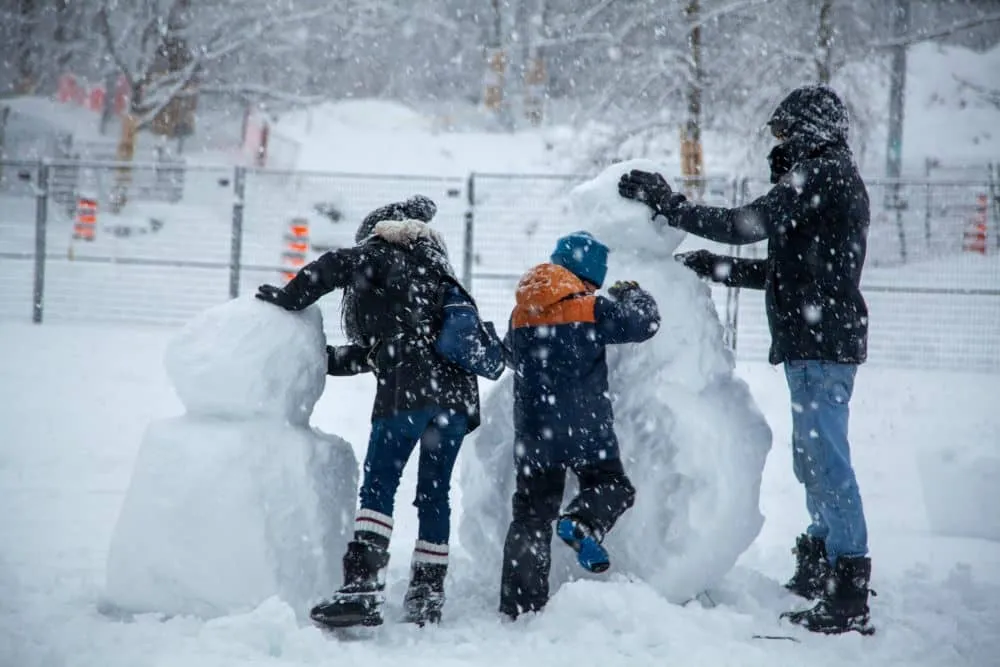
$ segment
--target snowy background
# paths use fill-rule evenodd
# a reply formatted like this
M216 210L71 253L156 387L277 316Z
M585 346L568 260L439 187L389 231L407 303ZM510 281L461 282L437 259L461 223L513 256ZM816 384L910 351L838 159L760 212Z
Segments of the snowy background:
M10 108L0 152L0 416L0 665L494 665L879 665L992 667L1000 662L1000 244L1000 213L991 210L988 253L961 252L978 194L989 193L987 165L1000 163L998 11L991 0L913 1L907 52L902 173L937 184L905 186L907 257L901 258L896 210L885 206L890 24L882 0L713 0L646 3L435 0L239 0L200 4L177 0L136 4L89 1L0 4L0 108ZM725 291L691 284L681 292L629 247L612 260L614 273L637 278L683 312L648 355L620 354L621 377L656 362L663 386L620 398L623 413L663 400L662 424L679 405L705 409L694 388L670 385L671 372L698 383L677 353L687 325L712 333L692 343L738 391L733 404L765 418L772 438L760 471L761 449L748 451L744 495L760 500L730 513L763 522L757 533L717 538L687 522L678 556L698 556L709 539L720 539L722 567L693 570L713 582L708 596L680 605L669 561L642 566L643 546L659 558L663 541L634 539L625 549L632 574L564 581L543 616L510 627L495 616L500 572L482 556L483 539L496 541L506 508L482 518L465 510L507 501L502 490L482 488L483 463L507 458L490 445L502 428L486 425L461 453L453 493L453 558L443 625L423 630L392 623L360 639L325 635L302 619L300 611L336 577L338 546L350 524L357 470L367 439L374 380L249 371L278 362L302 369L318 356L319 326L334 340L340 336L335 305L324 303L295 326L228 299L234 167L254 165L252 132L269 127L267 168L247 173L239 293L278 279L283 235L294 216L310 221L311 255L351 241L358 219L375 206L419 192L437 199L439 225L459 270L469 269L482 309L503 331L518 273L546 257L557 234L599 224L571 215L562 196L616 159L647 158L679 174L678 135L693 80L700 82L708 201L729 204L743 176L752 195L766 188L766 114L789 87L821 76L823 67L852 108L852 145L872 195L873 218L864 287L872 309L871 361L858 372L850 435L872 539L875 637L820 637L778 626L776 614L800 603L781 588L794 566L790 546L807 521L801 488L792 476L788 395L782 371L764 364L768 336L759 295L740 293L737 359L723 353L721 323L730 307ZM46 235L44 324L31 325L36 209L33 160L54 154L67 136L74 155L102 159L114 154L120 126L115 113L102 133L99 107L59 100L64 74L95 87L109 74L143 81L155 59L128 24L170 15L165 34L182 34L203 57L198 66L150 84L149 104L134 111L145 120L197 69L201 87L193 134L180 141L140 130L135 158L185 160L178 201L134 200L117 216L106 210L115 175L112 168L81 169L74 183L100 201L96 241L72 241L73 211L50 197ZM637 449L628 461L648 488L658 464L718 483L737 474L731 460L711 479L711 457L741 443L739 430L689 409L715 447L677 463ZM389 617L398 616L416 527L413 464L400 487L389 577ZM483 109L484 44L503 45L508 59L505 102L494 110ZM524 73L539 59L547 68L541 123L529 123ZM702 71L691 72L684 12L693 3L704 13ZM463 255L469 176L475 171L475 221L470 266ZM291 406L313 405L308 415L262 409L261 395L283 394ZM504 384L483 382L484 405L502 415ZM834 38L830 50L817 49L823 7ZM789 632L802 643L750 640L751 635ZM141 168L134 182L157 185L164 172ZM315 210L321 201L340 211L336 222ZM687 237L679 249L717 247ZM637 508L636 517L655 523L663 517ZM298 358L278 338L300 340ZM697 495L664 498L685 508ZM68 171L52 168L54 191ZM638 418L622 432L642 434Z

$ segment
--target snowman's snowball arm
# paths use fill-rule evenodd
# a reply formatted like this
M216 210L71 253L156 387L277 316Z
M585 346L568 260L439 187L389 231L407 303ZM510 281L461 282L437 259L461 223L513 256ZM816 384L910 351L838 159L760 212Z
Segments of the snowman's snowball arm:
M731 208L697 205L685 200L660 213L672 227L715 242L734 245L750 244L769 238L774 230L794 218L802 207L797 192L793 186L783 183L773 188L765 195L741 207Z
M659 330L660 316L657 305L651 294L637 286L625 292L620 300L613 300L602 297L596 299L594 310L597 331L603 344L618 344L642 342L652 337Z

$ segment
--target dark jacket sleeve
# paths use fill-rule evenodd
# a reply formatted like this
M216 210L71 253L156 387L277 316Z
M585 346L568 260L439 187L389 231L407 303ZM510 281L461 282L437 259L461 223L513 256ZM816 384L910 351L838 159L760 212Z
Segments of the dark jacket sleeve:
M373 371L369 358L371 348L359 345L344 345L335 347L327 346L328 365L327 374L333 376L349 376Z
M508 321L508 327L502 342L502 349L506 365L511 368L514 368L513 341L514 330L512 316Z
M365 251L361 245L349 248L343 248L327 252L301 269L282 289L290 299L294 310L301 310L307 307L326 294L336 289L346 287L354 281L355 272L365 267Z
M639 288L627 291L620 300L613 300L598 296L595 305L595 322L601 342L605 344L616 344L642 342L652 337L659 328L660 318L656 302L648 292Z
M716 207L693 204L678 196L676 203L664 213L655 217L653 222L661 222L659 218L665 218L664 222L681 230L712 241L733 245L749 244L767 239L786 218L794 219L800 206L799 195L788 179L773 187L767 194L743 206L735 208Z
M474 303L459 289L453 288L446 293L444 304L444 316L441 330L437 338L436 347L439 354L453 363L472 373L494 380L501 376L505 368L503 345L491 323L485 323L481 321Z
M722 263L729 264L730 268L724 279L715 281L730 287L735 287L753 289L765 289L766 270L766 259L749 259L720 256L717 264Z

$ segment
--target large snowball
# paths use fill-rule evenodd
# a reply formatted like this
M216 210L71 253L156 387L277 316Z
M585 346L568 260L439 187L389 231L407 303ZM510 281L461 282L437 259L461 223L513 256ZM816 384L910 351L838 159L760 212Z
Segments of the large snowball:
M165 359L167 372L188 413L194 415L239 418L273 416L288 420L292 424L307 424L312 411L324 388L326 369L325 339L320 309L315 306L294 313L247 296L207 309L190 321L169 344Z
M268 418L241 422L190 415L151 423L145 435L110 547L106 577L106 603L121 610L211 617L252 609L271 596L279 596L300 613L308 610L311 601L328 594L340 584L342 555L352 530L358 466L351 446L340 438Z
M637 501L607 538L614 569L641 577L672 601L681 603L719 582L756 537L763 524L759 496L763 467L771 445L771 431L744 382L733 376L734 359L723 343L723 330L706 284L671 258L679 239L661 235L651 227L648 213L627 219L605 213L618 208L617 175L635 166L624 162L571 192L565 210L579 228L588 230L612 247L608 284L618 279L635 279L657 299L662 319L660 332L646 343L608 348L609 377L618 434L626 470L637 488ZM462 462L463 508L460 536L463 545L486 572L498 572L504 536L510 517L510 499L514 485L512 457L512 378L508 373L483 404L484 422ZM556 540L551 578L553 585L584 575L570 551ZM567 498L575 492L575 485L567 485Z

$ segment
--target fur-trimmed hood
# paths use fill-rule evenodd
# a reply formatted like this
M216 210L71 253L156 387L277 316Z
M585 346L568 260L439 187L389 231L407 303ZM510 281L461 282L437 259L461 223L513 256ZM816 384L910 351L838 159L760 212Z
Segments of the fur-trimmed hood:
M447 258L447 247L443 235L429 224L419 220L410 219L402 220L385 220L377 223L374 227L370 238L377 237L392 244L411 247L419 241L424 241L435 247Z

